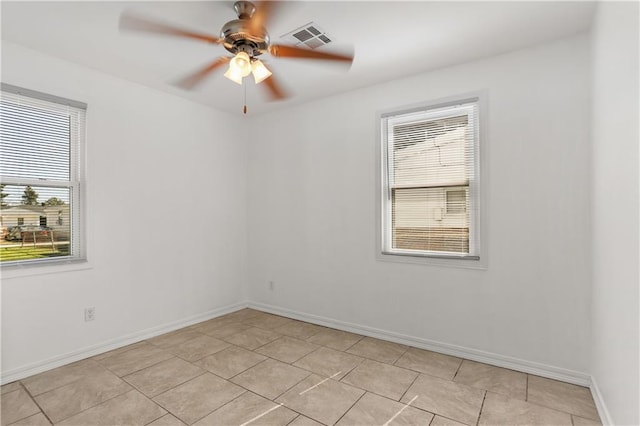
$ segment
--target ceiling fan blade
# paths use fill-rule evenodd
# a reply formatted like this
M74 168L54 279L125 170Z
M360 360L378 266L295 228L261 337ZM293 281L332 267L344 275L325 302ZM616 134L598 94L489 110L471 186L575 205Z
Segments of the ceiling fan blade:
M251 33L258 34L262 34L262 28L266 27L269 23L270 19L279 6L280 2L274 1L261 1L256 3L255 4L256 9L250 20L249 25Z
M285 91L280 83L275 79L273 75L262 81L262 83L267 90L270 100L281 100L287 98L289 95Z
M119 27L122 30L128 30L139 31L190 38L216 44L223 41L217 37L205 34L190 31L162 23L158 22L134 15L128 12L123 12L120 18Z
M174 85L187 90L193 88L204 80L208 75L221 66L229 62L231 58L227 57L220 57L215 60L201 69L190 75L174 83Z
M315 59L336 61L351 64L355 55L351 54L342 54L325 52L285 45L272 45L269 47L269 51L274 57L292 58Z

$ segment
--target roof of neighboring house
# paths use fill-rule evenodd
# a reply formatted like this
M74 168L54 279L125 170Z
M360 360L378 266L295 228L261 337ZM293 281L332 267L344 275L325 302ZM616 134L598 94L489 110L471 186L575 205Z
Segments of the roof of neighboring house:
M41 206L21 205L16 206L4 206L0 208L0 211L4 214L8 213L15 214L41 214L45 212L45 207Z
M55 211L67 209L68 211L69 207L69 204L62 204L60 205L47 205L43 206L44 211L48 211L55 210Z

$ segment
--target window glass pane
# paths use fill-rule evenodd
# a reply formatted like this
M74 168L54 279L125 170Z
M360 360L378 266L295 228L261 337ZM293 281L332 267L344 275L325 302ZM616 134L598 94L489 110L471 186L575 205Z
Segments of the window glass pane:
M62 111L50 110L36 106L21 103L12 99L3 98L0 102L0 138L2 142L0 154L0 170L2 175L8 177L59 180L66 181L70 180L70 115Z
M469 253L469 228L467 214L460 217L450 217L445 214L446 204L445 197L446 187L396 189L392 190L392 245L394 249L415 250L435 252Z
M393 132L393 187L421 186L426 187L459 184L467 181L467 168L465 163L467 124L467 115L438 120L427 121L395 126Z
M6 185L2 187L2 204L0 208L0 262L48 258L71 255L71 227L70 192L69 188L35 187L16 185Z

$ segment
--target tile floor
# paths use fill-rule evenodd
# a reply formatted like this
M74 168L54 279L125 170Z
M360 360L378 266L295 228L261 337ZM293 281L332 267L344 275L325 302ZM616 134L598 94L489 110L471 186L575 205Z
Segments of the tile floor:
M1 425L150 425L154 426L201 425L385 425L600 425L589 389L531 375L302 322L249 309L239 311L2 386L1 407Z

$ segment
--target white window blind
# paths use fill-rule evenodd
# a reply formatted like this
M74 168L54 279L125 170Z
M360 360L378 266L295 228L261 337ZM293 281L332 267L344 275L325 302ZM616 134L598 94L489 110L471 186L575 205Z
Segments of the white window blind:
M85 129L85 104L3 84L0 99L0 140L1 220L0 259L2 265L79 258L83 256L80 200L83 175L82 166L82 151Z
M479 259L479 234L478 219L479 213L478 174L478 104L476 99L459 103L382 115L383 195L383 253L388 254L447 257Z

